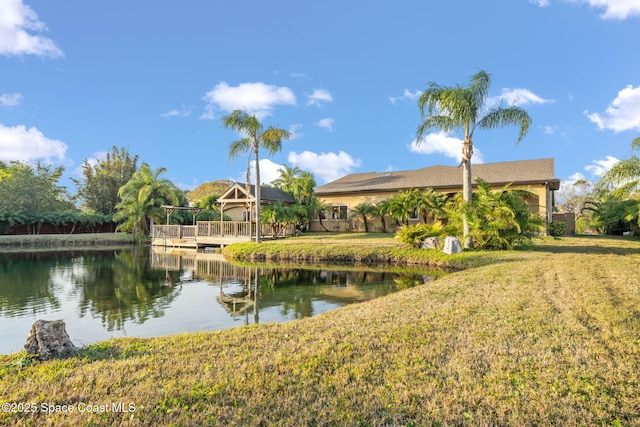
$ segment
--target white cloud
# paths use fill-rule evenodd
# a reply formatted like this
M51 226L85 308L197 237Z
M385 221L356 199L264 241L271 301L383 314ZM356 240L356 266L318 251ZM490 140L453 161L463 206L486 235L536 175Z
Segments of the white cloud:
M333 97L328 91L320 89L314 89L313 93L307 96L307 105L321 106L325 103L329 102L333 102Z
M182 110L173 109L168 111L168 112L161 114L162 117L187 117L189 116L191 112L187 109L183 108Z
M409 147L410 151L421 154L442 154L450 158L460 161L462 157L461 152L463 141L455 137L451 137L449 133L441 131L442 132L427 134L422 140L420 144L417 143L417 140L413 140ZM475 145L471 163L484 163L482 154Z
M228 112L238 109L246 110L250 114L255 114L258 119L262 119L272 114L272 109L277 105L296 105L296 99L292 90L286 87L278 87L260 82L250 83L243 83L236 86L230 86L225 82L221 82L210 91L205 94L203 98L207 103L205 107L205 111L200 118L211 120L215 118L215 111L220 110Z
M606 156L605 159L598 160L594 160L591 165L585 166L585 170L589 171L593 175L600 177L620 160L612 156Z
M417 101L420 96L421 96L422 92L418 90L412 92L405 88L402 96L390 97L392 96L388 97L391 103L395 105L398 101L406 99L407 100L413 101Z
M20 125L13 127L6 127L0 123L0 161L8 162L13 160L22 161L42 160L49 161L55 158L60 162L64 161L67 149L67 145L60 141L47 138L41 131L34 127L27 129L24 125Z
M319 154L309 151L305 151L301 153L290 152L288 156L288 160L292 165L304 170L311 171L315 177L326 183L337 179L353 172L354 168L360 167L360 159L355 159L346 152L341 151L337 154L332 152Z
M6 93L8 94L4 94L0 95L0 105L4 106L11 107L18 105L22 100L23 98L22 94L18 93Z
M63 55L62 51L53 41L46 37L35 35L29 32L41 32L47 29L45 24L39 20L37 15L34 10L22 3L22 0L2 0L0 3L0 55L4 55L8 56L31 55L55 57L59 57Z
M487 105L491 107L500 104L500 102L504 102L508 106L515 104L519 107L530 104L541 104L553 102L554 101L545 99L535 94L528 89L520 88L511 89L509 88L503 88L500 96L492 97L487 98Z
M572 185L576 182L578 181L582 181L586 180L586 178L582 173L578 172L576 172L568 177L566 180L563 180L563 183L567 183Z
M600 15L602 19L609 20L624 20L634 15L640 15L640 3L636 0L567 0L573 3L585 3L594 8L605 9L604 13Z
M260 175L261 185L269 183L280 177L279 169L283 166L272 161L268 159L262 159L259 161L260 167ZM252 184L255 184L255 161L252 160L250 170ZM242 174L242 178L238 181L243 183L246 179L246 169Z
M617 96L606 109L603 115L596 113L591 114L585 110L584 114L594 123L597 125L599 130L610 129L616 132L628 130L636 130L640 131L640 87L635 88L630 85L619 91Z
M333 131L333 128L334 120L330 118L324 118L315 123L316 126L323 128L329 131Z
M304 127L300 124L292 124L289 128L288 132L289 131L291 135L291 140L299 138L303 136L303 134L300 130Z
M545 7L549 5L551 1L547 0L529 0L529 4L530 3L534 4L540 7Z

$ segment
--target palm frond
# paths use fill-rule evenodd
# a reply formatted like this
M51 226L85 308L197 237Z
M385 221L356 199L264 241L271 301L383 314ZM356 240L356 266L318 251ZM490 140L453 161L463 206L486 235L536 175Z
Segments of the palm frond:
M494 129L511 125L519 126L520 130L517 142L520 142L528 132L532 120L528 113L524 109L514 106L504 108L500 105L493 108L478 122L477 127L484 129Z

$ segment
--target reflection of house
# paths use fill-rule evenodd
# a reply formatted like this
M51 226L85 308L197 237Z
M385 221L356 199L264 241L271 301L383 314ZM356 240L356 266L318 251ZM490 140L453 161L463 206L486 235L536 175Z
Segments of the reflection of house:
M217 200L220 205L220 210L223 216L227 216L236 221L251 221L254 214L255 216L255 205L256 201L255 194L255 185L250 185L248 193L245 184L235 183L223 193ZM292 204L296 202L291 195L280 189L261 186L260 190L262 202L261 206L272 204L278 202L285 204Z
M324 202L332 205L331 211L322 213L323 224L329 231L340 231L348 227L352 209L359 204L365 202L375 204L392 197L400 191L431 188L443 194L453 194L462 191L462 168L449 166L434 166L415 170L351 174L317 188L314 193ZM525 189L533 193L534 197L527 199L531 210L550 220L554 199L554 191L559 188L559 180L554 177L554 159L542 159L472 165L473 179L480 178L489 183L496 191L510 183L512 189ZM381 219L372 217L370 230L381 230ZM318 220L312 223L312 230L318 231L322 230ZM416 217L411 223L420 221Z

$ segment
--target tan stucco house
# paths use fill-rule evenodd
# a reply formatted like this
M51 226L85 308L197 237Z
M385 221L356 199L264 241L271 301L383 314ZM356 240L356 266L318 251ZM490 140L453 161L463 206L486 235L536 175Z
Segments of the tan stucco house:
M319 199L332 206L331 210L322 213L322 227L318 218L311 222L311 231L323 231L323 226L330 231L341 231L351 228L359 228L358 221L352 218L351 210L360 203L366 202L374 204L392 197L400 191L431 188L443 194L453 194L462 191L462 168L453 166L433 166L415 170L397 171L379 173L375 172L351 174L316 188L315 193ZM471 169L473 179L480 178L489 183L495 191L510 183L512 189L526 189L535 195L528 200L530 209L550 221L554 202L554 191L559 189L559 180L554 175L554 158L482 164L474 164ZM371 218L369 229L373 231L381 230L381 219ZM410 222L418 223L420 219L416 218Z

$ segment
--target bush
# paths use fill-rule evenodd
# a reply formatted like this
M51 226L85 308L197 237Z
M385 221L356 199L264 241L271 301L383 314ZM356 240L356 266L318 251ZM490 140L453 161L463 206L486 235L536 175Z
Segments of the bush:
M555 221L550 223L549 224L548 226L549 234L554 237L558 237L561 236L565 234L568 228L566 222L559 221Z
M408 244L414 248L420 248L427 237L443 237L444 235L451 234L452 229L443 225L442 221L435 221L434 223L413 225L406 225L402 227L397 231L396 238L404 243Z

